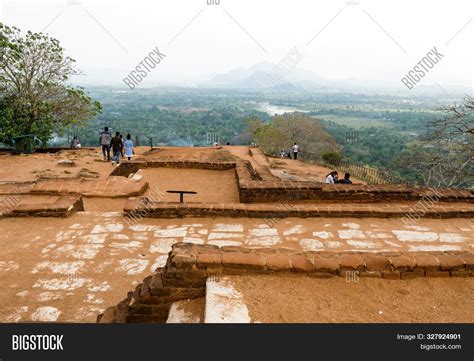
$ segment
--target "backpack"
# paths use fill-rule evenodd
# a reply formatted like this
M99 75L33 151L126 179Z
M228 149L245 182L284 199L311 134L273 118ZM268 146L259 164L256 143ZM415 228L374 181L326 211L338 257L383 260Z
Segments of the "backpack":
M110 145L112 136L111 135L110 133L106 132L102 132L101 135L101 145Z

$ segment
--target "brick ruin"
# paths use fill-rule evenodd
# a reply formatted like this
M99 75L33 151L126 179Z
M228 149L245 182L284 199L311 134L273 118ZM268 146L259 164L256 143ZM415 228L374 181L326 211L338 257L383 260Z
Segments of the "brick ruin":
M227 275L293 273L314 277L345 277L348 272L356 272L361 277L375 277L387 279L409 279L419 277L468 277L473 275L474 257L473 253L362 253L297 252L286 249L264 248L247 248L231 246L222 247L184 243L176 243L169 255L165 267L158 269L116 306L110 307L98 317L98 322L165 322L172 303L181 300L205 297L206 278ZM354 218L377 217L381 218L402 217L413 210L413 204L393 204L393 202L419 202L426 199L436 199L436 204L419 212L425 218L443 218L472 217L474 197L472 191L442 189L433 194L429 188L398 185L330 185L314 182L300 182L284 181L275 177L267 170L257 172L249 161L239 160L219 163L188 161L133 162L118 167L112 175L127 176L143 168L159 167L194 168L221 170L235 169L239 193L240 203L235 204L154 202L144 197L129 197L124 209L124 215L131 214L146 205L145 217L169 218L182 217L247 217L251 218L320 217L350 217Z
M423 201L437 203L422 214L426 217L436 218L473 217L474 192L466 190L444 189L433 190L428 188L399 185L345 185L341 184L329 185L317 182L289 181L280 180L264 169L257 172L249 161L241 160L230 162L171 161L139 161L125 162L115 169L106 180L86 179L49 179L32 182L0 184L0 195L44 195L122 198L130 198L124 209L125 214L133 212L141 204L147 203L147 216L168 218L189 216L196 217L213 217L217 216L248 217L334 217L350 216L359 217L395 217L410 211L410 206L396 205L391 206L391 202L416 202ZM147 189L148 183L141 181L135 181L129 177L140 169L161 167L170 168L221 170L235 169L240 203L235 204L197 203L177 204L173 202L153 202L153 200L140 198ZM50 204L45 204L40 213L33 205L18 209L17 214L31 210L31 214L39 215L44 214L54 215L56 207ZM73 201L71 211L82 210ZM61 202L65 202L73 198L64 197ZM59 212L60 217L69 213ZM13 214L5 211L4 216Z
M401 218L407 216L441 219L462 218L466 220L474 216L474 192L467 190L441 189L386 184L382 185L341 184L329 185L320 182L279 180L266 168L256 170L250 161L237 159L230 162L151 160L137 160L126 162L115 168L107 179L42 179L32 182L14 182L0 184L0 196L9 206L0 211L0 217L41 216L67 217L78 211L84 211L83 197L126 198L123 216L133 216L134 212L140 211L140 217L167 218L200 217L239 217L267 219L292 217L301 218ZM166 322L171 305L176 301L205 297L207 278L229 275L261 275L290 273L319 278L344 277L350 272L357 272L358 276L401 280L419 277L473 277L474 254L454 251L432 253L420 252L400 253L348 252L342 253L297 251L281 248L253 248L175 243L167 258L166 265L147 277L122 301L98 316L97 322ZM220 170L234 170L240 203L183 203L154 201L145 195L149 185L134 174L145 168L170 168ZM429 205L417 209L419 202Z
M126 298L117 305L106 309L96 320L101 323L127 323L166 322L172 303L181 300L205 297L206 278L230 275L264 275L282 273L295 273L306 276L319 278L346 277L348 272L357 272L358 277L374 277L392 280L401 280L422 277L472 277L474 273L474 254L461 252L427 253L399 253L395 252L375 253L347 253L341 254L326 252L297 252L287 249L265 248L248 248L229 246L220 248L212 245L197 245L189 243L175 243L169 255L165 267L158 269L139 284L133 292L129 292Z
M243 160L238 160L234 162L166 161L134 161L120 164L110 175L127 177L140 169L153 168L174 168L218 170L224 170L235 169L239 190L240 203L254 203L300 201L305 200L313 202L338 202L352 202L365 203L395 201L417 201L427 196L446 202L463 202L474 203L474 195L472 191L448 189L438 189L435 194L429 188L387 184L383 185L345 185L341 184L329 185L319 182L285 181L277 178L265 171L258 173L249 161Z

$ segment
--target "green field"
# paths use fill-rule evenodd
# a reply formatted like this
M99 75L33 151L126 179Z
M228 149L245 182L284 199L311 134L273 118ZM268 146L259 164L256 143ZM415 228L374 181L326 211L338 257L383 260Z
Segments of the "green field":
M332 121L340 125L342 125L356 129L360 129L364 127L376 127L393 128L392 124L386 121L373 119L354 117L347 116L327 115L319 116L317 117L321 119Z

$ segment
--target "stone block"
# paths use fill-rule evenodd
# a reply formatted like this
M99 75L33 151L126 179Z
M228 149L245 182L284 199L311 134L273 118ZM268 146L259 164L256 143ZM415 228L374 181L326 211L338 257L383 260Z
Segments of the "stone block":
M316 257L313 261L314 266L316 271L319 272L326 272L337 273L340 267L338 262L333 258L320 257Z
M222 263L226 268L232 268L255 269L264 269L266 264L265 256L251 253L231 252L227 252L223 254Z
M306 257L304 256L294 255L289 257L292 266L292 270L294 271L301 272L312 272L316 269L315 268L314 264Z
M340 269L343 270L352 270L361 271L365 270L365 264L364 260L361 256L355 255L343 255L339 257L339 261Z
M391 265L390 261L388 257L372 255L369 255L364 257L365 262L367 270L368 271L391 271Z
M282 271L288 271L292 269L291 263L289 257L285 255L275 254L269 254L271 255L267 255L266 261L266 265L269 270Z
M428 255L419 255L415 256L416 266L417 269L430 270L435 270L439 269L440 264L436 256L426 254Z

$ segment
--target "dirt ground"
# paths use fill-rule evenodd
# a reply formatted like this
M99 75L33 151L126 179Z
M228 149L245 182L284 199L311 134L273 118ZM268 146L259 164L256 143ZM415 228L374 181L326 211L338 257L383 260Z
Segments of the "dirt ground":
M37 153L29 155L22 155L0 154L0 163L2 170L0 177L0 182L10 182L15 181L20 182L33 181L44 178L63 178L80 177L105 179L113 171L114 167L111 162L104 162L100 148L91 149L85 148L78 150L64 150L57 153ZM135 155L132 159L141 160L165 159L176 160L194 160L216 162L234 161L236 157L250 161L256 170L271 172L275 177L285 180L316 181L324 182L326 175L332 170L317 165L304 163L288 159L269 158L258 152L252 157L249 153L249 148L245 146L225 146L220 149L209 147L159 147L152 150L148 146L135 147ZM62 160L72 160L76 164L72 167L65 167L57 164ZM354 178L355 183L363 183ZM125 158L122 162L128 162Z
M217 171L213 170L193 169L153 168L139 170L145 181L149 183L149 187L145 195L149 193L157 194L157 189L165 193L159 200L165 202L179 202L179 194L174 194L166 193L167 190L179 190L194 191L198 193L194 195L184 195L184 199L185 203L194 202L239 203L239 196L237 180L234 170Z
M102 157L98 149L86 149L67 151L63 151L56 153L37 153L29 155L16 155L4 154L0 155L0 164L2 168L0 175L0 182L10 182L14 181L19 182L34 181L43 178L67 178L76 177L81 172L91 178L98 178L105 179L113 170L113 164L102 161ZM57 164L62 160L72 160L76 164L72 167L64 167Z
M145 218L131 226L122 214L125 198L110 199L83 197L85 212L79 212L68 218L0 218L0 300L0 322L52 321L67 322L94 322L98 313L122 300L135 286L158 267L164 265L173 243L180 242L225 246L266 247L289 248L302 251L343 252L352 251L371 252L394 251L472 251L474 247L474 222L465 218L444 220L422 219L414 226L405 226L401 219L309 218L261 219L239 218L203 218L163 219ZM378 285L379 280L361 280L358 284L340 285L334 281L308 279L289 281L283 278L273 285L269 277L266 284L259 280L249 280L249 291L263 290L261 301L251 297L250 312L263 312L251 318L266 322L263 308L274 309L277 321L292 320L291 315L315 322L329 322L333 319L360 322L373 314L374 320L390 316L430 322L426 309L416 305L439 299L435 306L444 313L433 312L439 320L462 320L451 304L464 312L467 305L471 307L469 322L472 322L472 280L426 280L409 287L411 281L400 282L397 288L387 288L391 281ZM0 155L0 182L34 180L51 177L81 177L81 173L105 180L115 167L111 163L103 161L99 148L26 156ZM167 190L176 188L197 191L196 196L185 196L185 202L210 202L229 203L238 202L238 190L234 171L159 168L140 170L152 190L156 187ZM268 167L268 159L261 155L250 157L247 147L205 148L160 148L138 147L135 159L184 159L214 161L232 161L236 155L251 161L257 169ZM285 159L287 173L294 177L319 177L326 174L328 170ZM338 300L331 312L319 313L314 308L318 301ZM36 201L46 203L54 201L56 196L36 196ZM73 167L58 166L59 160L71 160L76 163ZM308 315L298 316L297 302L301 302ZM179 196L170 194L165 201L177 201ZM361 314L346 312L362 307ZM394 310L398 308L407 310L397 315ZM287 306L289 313L278 314ZM357 294L368 296L357 300ZM1 195L0 202L7 197Z
M79 212L68 218L10 218L0 219L0 286L0 322L22 322L35 320L69 322L94 322L97 315L107 307L118 303L140 282L158 267L164 265L173 244L177 242L189 242L197 244L234 245L249 247L274 247L308 251L346 252L351 250L368 252L379 251L455 250L472 251L473 244L472 229L464 219L452 219L448 224L432 220L420 220L418 231L406 228L399 219L324 219L307 219L291 218L279 220L271 227L261 219L229 218L143 219L134 225L128 225L121 213L102 211L98 212ZM290 283L279 288L269 289L269 293L309 295L305 284ZM448 279L446 284L440 284L441 290L456 284L457 279ZM288 301L279 300L290 305L294 302L290 297ZM465 291L474 285L464 283ZM95 206L87 203L94 198L86 200L86 208ZM46 310L50 310L52 314L41 315ZM423 289L428 298L430 293ZM377 300L375 289L373 299Z
M326 176L333 170L331 169L314 164L306 163L289 159L279 158L269 158L270 164L270 170L272 174L284 180L305 181L325 182ZM351 179L354 184L365 184L367 183L351 176ZM339 171L339 178L342 179L344 174Z
M234 146L230 147L223 147L233 155L242 159L250 161L255 170L262 172L262 168L266 169L275 177L283 180L300 181L306 181L325 182L326 176L333 170L328 168L314 164L304 163L299 160L296 160L284 158L268 157L256 148L254 151L254 156L250 155L248 146ZM350 177L354 184L364 184L366 183L357 179L358 178Z
M241 276L232 278L233 287L242 294L252 322L275 323L408 323L422 322L435 323L474 323L474 278L422 278L410 280L390 280L370 278L361 278L356 282L348 283L345 278L318 279L305 276Z
M140 152L137 153L136 159L146 159L153 160L151 159L172 160L192 160L210 162L220 162L233 161L234 159L230 152L224 148L204 147L159 147L152 150L148 147L140 147Z

